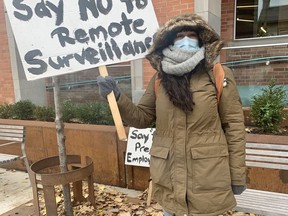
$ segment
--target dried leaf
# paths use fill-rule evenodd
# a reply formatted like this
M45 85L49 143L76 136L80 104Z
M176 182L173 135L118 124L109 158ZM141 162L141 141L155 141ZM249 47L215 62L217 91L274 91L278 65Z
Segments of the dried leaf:
M141 211L138 211L134 214L139 215L144 215L144 211L140 210Z
M33 203L29 203L25 204L26 207L30 207L33 206Z
M151 216L163 216L163 213L161 212L155 212L151 214L153 215Z
M155 205L154 203L151 207L155 209L156 210L162 210L162 206L157 203Z
M44 215L46 215L46 209L45 208L41 210L41 214Z
M151 207L149 207L145 209L146 212L151 213L155 210Z
M61 200L62 200L60 196L56 196L56 202L57 204L61 202Z
M123 200L124 199L118 197L113 200L116 202L121 203Z
M139 208L139 205L132 205L131 208L133 210L135 210Z
M81 213L92 212L94 209L93 210L91 206L82 206L81 210L80 208L81 212Z
M101 191L104 191L106 187L105 185L98 185L98 189Z
M247 215L243 212L237 212L232 215L234 216L245 216Z
M117 215L120 216L130 216L132 215L128 212L121 212Z

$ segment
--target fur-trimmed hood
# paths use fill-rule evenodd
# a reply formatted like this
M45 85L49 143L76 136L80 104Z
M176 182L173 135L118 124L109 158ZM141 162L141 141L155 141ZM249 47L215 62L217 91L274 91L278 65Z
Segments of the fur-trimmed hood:
M184 30L195 30L198 34L200 43L205 47L205 60L206 66L211 67L213 63L219 54L220 51L224 45L223 41L221 41L219 35L208 25L206 21L199 16L195 14L185 14L174 17L167 22L159 29L155 35L154 42L152 46L150 47L148 55L146 57L150 62L153 68L158 71L161 71L161 61L163 56L162 51L163 49L172 44L178 32Z

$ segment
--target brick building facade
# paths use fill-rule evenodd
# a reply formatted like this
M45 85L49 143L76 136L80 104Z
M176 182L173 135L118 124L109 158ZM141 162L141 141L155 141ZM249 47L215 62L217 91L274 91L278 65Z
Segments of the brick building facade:
M288 35L277 37L251 38L239 40L235 38L235 7L237 0L153 0L154 9L160 26L173 16L183 13L194 12L204 17L215 30L221 34L221 38L225 41L226 45L221 52L221 62L225 63L233 69L243 102L245 106L249 106L250 100L252 95L259 91L261 87L270 83L272 79L276 79L277 84L284 85L287 89L288 83L288 65L286 56L288 56ZM5 20L5 10L2 0L0 3L0 41L1 45L0 56L0 103L11 103L19 100L28 99L37 104L52 105L53 101L53 97L50 79L43 80L35 82L27 82L23 73L23 69L19 63L19 58L7 16ZM142 94L150 79L155 72L146 60L136 60L138 61L128 62L118 65L108 66L109 74L116 77L119 82L120 87L136 102ZM62 100L66 99L70 99L76 102L91 101L99 100L96 78L98 74L97 69L91 69L72 74L61 76L61 94ZM244 2L249 2L249 0L245 0Z
M12 75L11 70L10 54L9 53L8 38L6 28L6 24L4 10L4 5L3 1L0 1L0 48L1 46L0 53L0 103L6 102L7 103L11 103L15 101L14 88Z

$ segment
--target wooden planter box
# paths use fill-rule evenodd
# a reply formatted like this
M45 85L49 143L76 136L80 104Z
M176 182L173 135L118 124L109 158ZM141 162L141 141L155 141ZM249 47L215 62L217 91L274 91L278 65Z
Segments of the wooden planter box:
M143 190L148 187L149 173L149 168L143 167L139 167L125 166L125 154L127 143L119 140L114 126L107 126L80 124L72 124L66 123L65 126L66 149L68 154L75 154L90 157L94 163L94 181L101 184L104 184ZM26 127L26 146L27 156L30 162L34 162L52 156L58 156L58 150L55 123L53 122L47 122L19 120L0 119L0 124L23 125ZM6 148L4 147L0 149L2 153L17 153L18 149L12 147ZM11 167L17 169L24 170L25 168L21 162Z

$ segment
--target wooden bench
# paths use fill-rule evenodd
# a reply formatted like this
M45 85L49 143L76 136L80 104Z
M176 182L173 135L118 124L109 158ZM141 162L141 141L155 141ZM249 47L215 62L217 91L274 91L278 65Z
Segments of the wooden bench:
M240 195L236 195L237 205L236 209L237 211L253 213L268 216L288 216L288 194L284 193L272 192L250 189L247 189ZM249 167L256 167L263 168L284 170L288 170L288 145L280 144L274 144L252 143L246 143L246 165Z
M7 146L10 145L19 145L19 148L21 148L21 154L10 154L0 153L0 165L7 164L18 160L23 159L26 168L28 173L30 168L25 149L25 128L24 126L6 125L1 125L0 123L0 151L1 153L1 147Z

